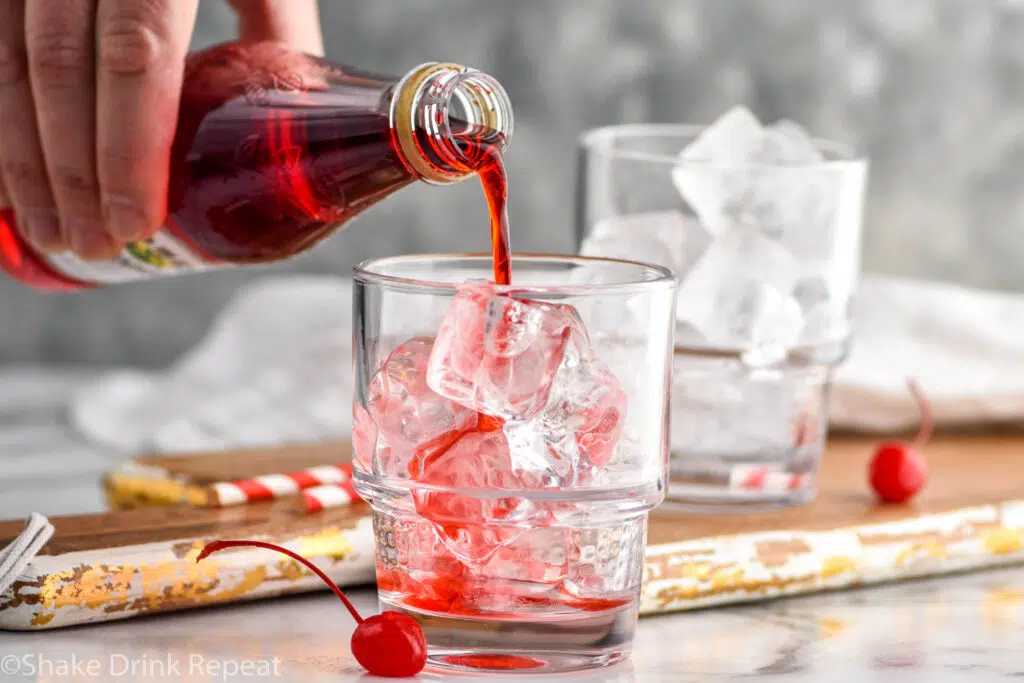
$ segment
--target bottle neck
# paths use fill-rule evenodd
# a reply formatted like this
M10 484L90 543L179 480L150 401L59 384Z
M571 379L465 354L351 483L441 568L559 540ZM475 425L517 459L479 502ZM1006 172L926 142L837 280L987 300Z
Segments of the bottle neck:
M412 70L396 86L390 109L390 119L392 134L403 160L412 173L423 181L435 184L453 183L473 174L484 165L494 149L504 151L513 130L512 107L505 90L493 77L473 69L450 63L429 63Z

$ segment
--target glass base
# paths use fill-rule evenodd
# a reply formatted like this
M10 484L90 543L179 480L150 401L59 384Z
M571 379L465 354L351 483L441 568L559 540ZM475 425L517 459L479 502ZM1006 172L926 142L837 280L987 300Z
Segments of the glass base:
M716 485L705 485L681 481L670 480L664 503L659 508L663 510L677 510L691 512L708 512L718 514L732 512L744 514L749 512L767 510L805 504L813 500L817 490L812 486L781 492L757 491L738 491Z
M635 603L612 610L582 613L569 618L539 618L535 616L505 619L456 616L413 610L381 598L382 608L402 612L416 620L423 629L428 645L428 668L446 672L536 674L564 673L604 667L628 658L637 622L637 608Z
M816 468L822 452L817 449L802 449L784 453L732 455L710 454L673 454L670 465L670 475L663 509L680 509L720 513L734 510L746 512L804 504L813 500L816 494Z

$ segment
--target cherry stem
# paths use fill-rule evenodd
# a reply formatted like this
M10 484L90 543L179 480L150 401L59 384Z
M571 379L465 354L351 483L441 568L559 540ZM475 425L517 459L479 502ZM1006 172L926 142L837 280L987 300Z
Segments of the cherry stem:
M934 426L933 414L931 405L918 382L912 378L908 378L907 383L909 389L917 405L920 415L920 428L911 445L916 449L923 447L930 439L932 435Z
M307 559L285 548L267 542L244 540L216 540L206 545L195 559L197 563L206 558L213 553L231 547L258 547L278 552L291 558L303 565L324 581L344 604L358 624L362 624L364 620L354 606L344 594L327 575Z

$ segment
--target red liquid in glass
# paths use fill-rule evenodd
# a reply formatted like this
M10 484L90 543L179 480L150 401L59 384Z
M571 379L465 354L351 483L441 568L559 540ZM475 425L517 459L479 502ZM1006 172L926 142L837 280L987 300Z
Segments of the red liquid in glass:
M340 68L318 59L291 53L269 44L229 44L192 55L186 69L177 131L170 159L171 176L165 229L205 262L213 264L239 264L277 261L305 251L367 208L418 179L402 161L387 107L394 81ZM454 136L465 157L465 171L479 172L490 206L496 282L509 282L507 221L505 217L506 182L498 141L478 131ZM0 267L22 282L41 289L74 290L92 285L64 275L28 247L19 236L11 210L0 210ZM420 145L437 144L431 139L420 139Z

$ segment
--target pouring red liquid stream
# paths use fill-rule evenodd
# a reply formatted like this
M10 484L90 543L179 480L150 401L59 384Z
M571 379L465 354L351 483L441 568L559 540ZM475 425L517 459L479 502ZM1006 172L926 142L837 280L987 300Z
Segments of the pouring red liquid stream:
M487 151L490 160L477 171L489 206L492 250L494 265L494 283L501 285L511 284L510 242L507 209L507 178L500 148L492 145Z

